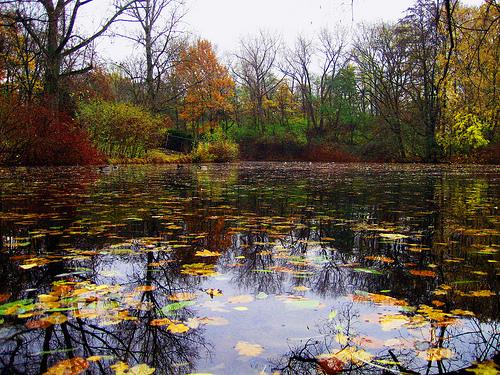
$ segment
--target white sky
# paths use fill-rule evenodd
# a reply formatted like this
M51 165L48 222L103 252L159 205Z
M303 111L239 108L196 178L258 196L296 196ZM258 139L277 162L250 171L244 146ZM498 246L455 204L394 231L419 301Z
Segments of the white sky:
M210 40L217 48L219 55L223 56L236 50L241 37L257 33L259 29L263 29L274 34L280 35L286 44L291 44L298 33L313 35L323 27L331 28L338 24L348 28L355 28L358 23L373 23L381 20L388 21L395 21L403 16L405 10L413 4L415 0L354 0L354 4L351 8L351 0L186 0L187 13L184 19L186 28L195 36ZM102 40L99 44L98 49L102 56L115 61L125 59L131 52L131 47L122 41L115 40L111 45L110 40ZM485 0L461 0L468 5L479 5ZM99 0L99 6L104 6L109 0ZM96 20L94 12L89 18L90 22Z

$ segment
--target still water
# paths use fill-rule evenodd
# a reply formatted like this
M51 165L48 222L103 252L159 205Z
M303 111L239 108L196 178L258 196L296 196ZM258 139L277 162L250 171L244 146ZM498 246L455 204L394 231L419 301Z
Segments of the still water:
M491 360L500 344L498 287L500 238L500 166L440 166L355 164L242 163L204 166L132 166L104 172L91 168L0 169L0 374L152 374L274 374L399 373L403 371L429 374L455 371L479 363L479 370L496 366Z

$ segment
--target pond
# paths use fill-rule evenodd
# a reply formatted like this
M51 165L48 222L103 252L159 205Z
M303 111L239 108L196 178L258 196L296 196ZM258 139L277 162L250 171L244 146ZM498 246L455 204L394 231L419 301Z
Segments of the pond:
M500 344L498 287L500 238L500 166L461 166L281 163L242 163L201 166L125 166L103 172L95 168L0 168L0 372L11 374L81 374L232 374L282 374L389 373L447 373L475 365L475 372L496 366L492 360Z

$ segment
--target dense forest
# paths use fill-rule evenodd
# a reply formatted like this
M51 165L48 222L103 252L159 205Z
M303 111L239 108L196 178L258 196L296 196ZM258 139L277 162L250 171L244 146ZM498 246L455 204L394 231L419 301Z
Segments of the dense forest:
M259 160L446 162L500 162L499 93L500 7L495 0L487 0L479 7L466 7L458 1L416 0L398 22L361 25L353 32L342 28L320 29L315 36L297 35L295 42L287 45L276 35L261 30L242 39L238 49L224 62L210 41L190 37L183 22L185 8L182 0L128 0L115 2L113 11L103 16L98 28L87 34L78 27L82 9L92 8L94 0L10 0L0 2L0 163L10 165L36 165L118 163L218 162L238 159ZM115 38L125 38L135 44L127 61L104 63L97 52L96 41L112 32ZM124 32L123 24L132 25L133 31Z

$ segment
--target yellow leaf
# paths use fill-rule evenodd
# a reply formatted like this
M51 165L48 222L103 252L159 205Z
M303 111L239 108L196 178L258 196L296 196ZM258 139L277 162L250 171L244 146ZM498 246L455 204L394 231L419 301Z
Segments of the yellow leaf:
M218 289L217 289L209 288L211 289L206 289L205 292L212 297L217 296L221 296L223 295L222 290Z
M126 375L126 371L128 371L129 367L127 363L120 361L115 364L110 366L110 368L114 370L116 375Z
M489 290L480 290L478 291L473 291L468 295L475 297L487 297L493 296L497 295L493 292Z
M51 324L58 325L65 323L68 319L66 315L57 312L57 313L52 314L46 318L44 319L47 321L51 323Z
M103 357L98 355L94 355L96 356L91 356L87 358L87 361L92 362L97 362L103 359Z
M481 363L478 363L475 367L466 369L467 372L469 372L482 375L496 375L500 373L499 368L499 367L493 360L489 360Z
M38 294L38 300L39 298L40 302L46 303L55 302L59 300L59 297L57 296L44 294L40 294L39 296Z
M346 345L348 341L348 337L345 335L341 333L339 333L335 335L335 339L341 346Z
M177 324L175 323L170 323L172 324L168 325L167 330L168 330L172 333L184 333L188 331L189 331L190 328L184 324L182 323Z
M140 364L130 368L130 369L127 373L127 374L132 375L149 375L154 373L155 372L155 368L152 368L150 367L146 364Z
M425 351L419 352L417 356L427 361L441 361L439 360L445 359L452 358L454 354L450 349L446 348L430 348Z
M253 344L243 341L238 341L238 342L235 346L236 351L238 351L238 354L243 356L254 357L258 356L264 351L263 347L257 344Z
M212 251L206 249L202 251L197 251L195 254L195 256L206 257L211 257L220 256L221 254L220 252Z

